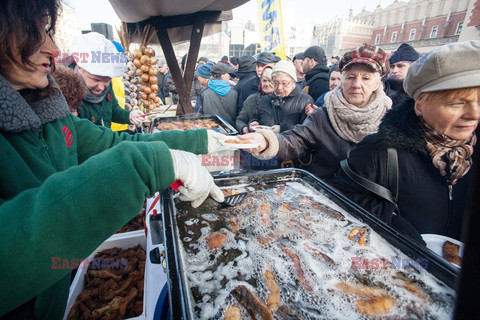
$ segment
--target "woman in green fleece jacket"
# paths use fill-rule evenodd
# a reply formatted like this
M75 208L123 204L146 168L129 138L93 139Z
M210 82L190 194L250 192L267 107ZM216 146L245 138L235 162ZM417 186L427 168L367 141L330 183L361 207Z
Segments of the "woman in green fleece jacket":
M166 188L177 179L182 180L186 186L180 188L180 198L198 206L210 194L218 201L223 201L223 196L210 175L201 165L194 153L216 152L221 147L216 135L205 130L160 133L155 135L119 135L106 128L96 126L89 120L77 118L70 113L66 101L49 75L57 49L50 38L55 25L58 6L57 0L3 0L0 12L0 264L0 319L62 319L69 288L70 270L52 268L52 259L58 257L69 260L85 258L102 242L135 216L141 209L144 199Z

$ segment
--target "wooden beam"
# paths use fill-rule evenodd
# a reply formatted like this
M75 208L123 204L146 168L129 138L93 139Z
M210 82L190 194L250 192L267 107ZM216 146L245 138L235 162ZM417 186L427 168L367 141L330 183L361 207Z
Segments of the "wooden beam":
M193 24L188 55L185 67L184 77L185 85L186 83L187 92L190 92L193 81L195 68L198 57L201 41L206 20L206 12L197 12L195 15L195 19Z
M193 109L187 89L177 62L174 50L169 36L165 25L161 19L155 19L151 21L153 26L157 29L157 36L160 42L163 51L175 85L177 92L179 96L179 103L177 107L176 115L181 115L189 113L193 113Z

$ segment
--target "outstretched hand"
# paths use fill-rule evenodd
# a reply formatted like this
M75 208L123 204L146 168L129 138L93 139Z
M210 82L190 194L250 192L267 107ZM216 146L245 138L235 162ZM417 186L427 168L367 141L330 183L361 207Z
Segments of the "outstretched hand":
M244 149L248 152L252 153L256 153L260 152L264 150L268 147L268 142L264 136L260 133L255 132L257 133L250 133L243 135L238 135L237 137L242 140L247 140L251 141L260 142L260 146L256 148L250 149Z

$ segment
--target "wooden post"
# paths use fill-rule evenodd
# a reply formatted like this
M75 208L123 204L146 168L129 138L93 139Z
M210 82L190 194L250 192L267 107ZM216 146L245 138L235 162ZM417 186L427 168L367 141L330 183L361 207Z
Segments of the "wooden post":
M207 17L206 12L197 12L194 16L194 22L192 26L192 30L189 49L183 77L177 62L175 54L170 38L168 34L166 25L160 16L150 20L157 30L157 35L168 65L179 96L179 102L176 115L190 114L194 112L190 98L190 92L193 80L195 68L205 24Z
M203 34L204 27L206 20L206 12L196 12L195 16L191 34L189 50L185 67L184 77L185 85L186 83L187 92L190 92L194 76L195 67L197 62L201 41Z
M157 35L161 45L163 51L174 82L176 88L179 95L179 102L176 114L179 115L193 113L193 109L187 89L177 62L174 50L169 36L165 25L161 19L156 19L151 21L157 30Z

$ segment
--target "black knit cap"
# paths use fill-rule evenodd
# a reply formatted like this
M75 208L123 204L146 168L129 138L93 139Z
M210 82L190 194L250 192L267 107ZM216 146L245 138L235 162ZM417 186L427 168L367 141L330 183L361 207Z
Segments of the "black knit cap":
M294 61L298 59L299 60L303 60L305 57L303 52L299 53L297 53L294 57L292 61L294 62Z
M392 64L401 61L416 61L419 57L420 56L418 52L410 45L406 43L402 43L397 50L392 55L389 61L391 65Z
M339 61L335 62L331 67L330 65L329 72L329 77L333 71L337 71L340 72L339 67Z

